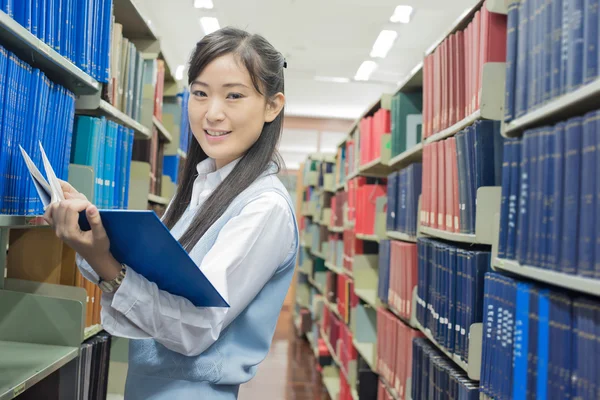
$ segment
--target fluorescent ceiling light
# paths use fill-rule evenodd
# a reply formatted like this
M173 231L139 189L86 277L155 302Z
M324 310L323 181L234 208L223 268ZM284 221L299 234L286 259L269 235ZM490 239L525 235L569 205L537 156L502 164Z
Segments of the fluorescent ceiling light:
M391 22L396 23L404 23L406 24L410 22L411 16L413 11L413 7L406 5L398 5L395 10L394 13L390 19Z
M202 17L201 19L200 17L200 22L205 33L207 35L220 29L220 26L217 18L213 17Z
M176 80L182 80L183 78L184 69L184 65L179 65L176 70L175 76Z
M314 80L325 82L343 83L347 83L350 82L350 79L345 77L335 77L319 76L315 76Z
M212 0L195 0L194 3L194 7L197 8L209 9L213 9L214 6Z
M370 54L372 58L373 57L385 58L393 45L395 40L398 35L396 31L388 30L381 31L374 44L372 50Z
M370 76L374 71L377 67L377 63L373 61L369 60L370 61L364 61L359 68L355 76L355 80L360 81L365 81L369 80Z

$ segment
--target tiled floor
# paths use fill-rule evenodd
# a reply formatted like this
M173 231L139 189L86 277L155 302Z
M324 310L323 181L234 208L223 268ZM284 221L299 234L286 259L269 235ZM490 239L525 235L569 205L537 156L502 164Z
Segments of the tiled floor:
M284 310L280 317L271 349L265 361L259 366L257 374L254 379L241 387L238 400L327 400L329 397L321 382L320 375L316 370L314 356L306 340L297 337L293 326L291 310Z

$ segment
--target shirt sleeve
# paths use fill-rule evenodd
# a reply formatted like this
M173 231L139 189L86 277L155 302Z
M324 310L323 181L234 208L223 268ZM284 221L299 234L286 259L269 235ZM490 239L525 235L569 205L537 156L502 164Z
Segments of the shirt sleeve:
M118 290L113 294L102 298L102 320L104 328L113 335L131 338L152 338L171 350L189 356L200 354L219 338L220 333L239 314L245 309L271 277L289 253L294 243L295 229L292 214L286 200L279 193L269 192L260 195L243 208L240 214L226 223L210 251L205 255L199 268L229 304L229 308L196 307L187 299L158 289L156 285L130 269Z

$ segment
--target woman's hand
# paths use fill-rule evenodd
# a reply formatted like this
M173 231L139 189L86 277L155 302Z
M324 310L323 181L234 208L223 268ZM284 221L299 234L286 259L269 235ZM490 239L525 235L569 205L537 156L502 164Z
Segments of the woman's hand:
M90 203L84 195L78 192L66 182L61 181L61 186L65 195L65 200L49 205L45 211L44 218L47 223L52 226L57 236L74 250L82 256L103 279L110 280L117 276L121 268L110 252L110 242L103 227L99 212L95 206ZM79 227L79 213L84 210L92 231L82 231Z

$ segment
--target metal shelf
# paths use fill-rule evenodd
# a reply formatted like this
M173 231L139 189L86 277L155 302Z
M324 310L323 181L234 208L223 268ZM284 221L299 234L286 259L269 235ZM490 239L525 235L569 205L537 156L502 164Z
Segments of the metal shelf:
M372 307L375 308L377 307L379 302L377 296L377 291L374 289L356 288L355 286L354 290L355 294L361 299Z
M404 233L395 231L387 231L386 233L388 237L388 238L398 240L415 243L417 242L417 238L412 236L410 236Z
M355 237L361 240L371 241L378 242L380 241L380 239L377 235L371 234L361 234L357 233Z
M516 137L521 135L523 130L544 124L549 124L561 121L573 116L586 114L584 113L600 108L600 77L590 83L585 85L574 91L563 95L550 101L544 105L504 125L503 130L504 135L510 137Z
M159 196L152 194L148 194L148 201L158 204L165 205L165 206L168 205L170 200L164 197Z
M85 328L84 333L84 340L86 340L96 335L104 330L104 329L101 324L98 324Z
M422 159L423 143L418 143L417 145L409 149L394 157L389 161L388 166L393 170L399 170L413 163L421 161Z
M23 60L44 72L48 78L72 91L75 95L94 94L100 90L100 86L97 81L74 64L39 39L9 16L4 12L0 11L0 37L2 37L2 45Z
M482 111L478 110L473 113L462 120L447 128L425 139L425 143L427 144L446 139L447 138L453 136L465 128L473 124L477 120L481 119L481 112Z
M103 116L121 125L123 125L134 130L136 139L149 139L153 136L151 130L132 118L109 103L100 99L96 96L87 96L78 99L76 103L76 113L79 114L99 116Z
M14 398L30 388L77 357L79 353L78 347L35 344L5 341L0 341L0 372L0 400L9 400Z
M172 135L156 117L157 116L153 116L152 119L154 125L157 129L159 134L162 141L167 143L171 143L172 139Z
M325 264L326 268L339 275L341 275L345 274L343 269L334 265L333 263L327 261Z
M376 367L377 357L377 348L375 343L360 343L353 339L353 344L357 351L368 364L372 371L377 371Z
M374 160L364 165L360 166L358 171L358 175L361 176L380 178L384 178L388 176L392 171L388 165L382 163L380 156Z
M17 228L21 229L23 228L46 227L50 227L45 221L42 216L28 216L6 215L0 215L0 228Z
M517 275L552 285L595 296L600 296L600 280L562 273L529 266L523 266L514 260L495 258L493 264L494 269L510 272Z

